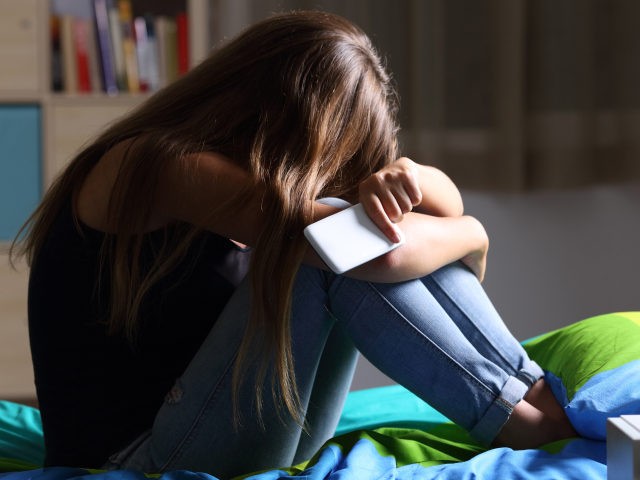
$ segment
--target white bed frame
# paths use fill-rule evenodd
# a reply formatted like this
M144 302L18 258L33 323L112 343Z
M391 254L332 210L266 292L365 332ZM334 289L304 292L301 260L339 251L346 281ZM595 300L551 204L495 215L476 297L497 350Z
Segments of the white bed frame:
M607 424L607 476L608 480L640 480L640 415L621 415L623 416L608 419Z

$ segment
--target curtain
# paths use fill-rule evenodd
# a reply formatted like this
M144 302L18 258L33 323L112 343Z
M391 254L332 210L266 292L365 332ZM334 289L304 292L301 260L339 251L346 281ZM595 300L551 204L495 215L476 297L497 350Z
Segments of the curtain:
M245 5L250 22L276 11L310 8L322 9L340 14L360 25L371 37L395 78L401 98L401 138L403 153L417 161L439 167L449 174L460 187L470 189L516 191L546 188L563 188L640 179L640 0L254 0Z

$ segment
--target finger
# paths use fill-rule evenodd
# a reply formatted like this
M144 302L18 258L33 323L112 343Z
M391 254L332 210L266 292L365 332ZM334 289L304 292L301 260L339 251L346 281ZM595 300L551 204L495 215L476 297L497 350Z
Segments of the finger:
M416 206L420 204L422 200L422 192L419 186L417 179L414 178L412 181L405 185L405 191L410 203L412 207Z
M401 186L396 186L392 188L390 193L393 197L393 200L397 206L398 210L403 214L407 213L413 210L414 205L410 196L405 189Z
M405 191L411 202L412 206L415 206L421 203L422 199L422 192L419 183L419 177L417 165L410 158L402 157L396 162L400 169L401 182Z
M410 179L410 176L403 175L402 171L396 171L392 172L379 172L366 183L364 191L370 194L378 196L387 214L392 221L397 222L401 221L404 213L410 212L413 208L413 201L406 188L404 183Z
M383 233L390 240L395 243L399 242L401 240L401 236L396 225L392 222L386 213L380 200L376 195L366 197L360 199L367 214L373 222Z
M410 204L408 210L403 209L402 204L406 207L407 201L406 195L404 201L400 200L392 191L383 191L378 197L378 198L387 217L394 223L400 222L403 218L403 214L411 210L412 206Z
M381 171L372 175L366 180L360 184L359 193L361 203L365 206L365 210L371 217L378 216L381 222L383 221L382 216L384 213L384 222L397 222L401 220L404 212L395 197L397 195L400 197L404 196L405 200L400 201L406 205L406 195L403 188L392 181L396 179L388 172ZM396 191L401 192L396 194Z

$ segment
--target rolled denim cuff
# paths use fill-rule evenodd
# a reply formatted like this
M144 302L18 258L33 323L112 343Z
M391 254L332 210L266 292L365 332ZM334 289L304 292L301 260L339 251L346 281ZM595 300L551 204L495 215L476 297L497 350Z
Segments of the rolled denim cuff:
M544 376L544 372L542 368L533 360L528 360L526 367L522 368L515 376L524 383L530 388L540 379Z
M529 389L528 386L516 377L509 377L502 389L499 396L495 399L475 426L469 433L477 440L486 445L490 445L500 431L511 415L516 404L522 399Z

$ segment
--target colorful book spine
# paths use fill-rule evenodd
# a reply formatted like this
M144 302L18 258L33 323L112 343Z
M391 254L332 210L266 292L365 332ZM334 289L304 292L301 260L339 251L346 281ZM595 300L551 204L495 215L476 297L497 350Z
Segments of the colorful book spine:
M114 0L107 0L107 6L109 29L112 46L114 62L116 81L119 90L123 91L127 91L127 86L126 68L124 56L122 33L119 10Z
M179 12L176 17L177 52L178 75L186 74L189 69L190 58L189 51L189 31L188 20L186 12Z
M146 25L149 48L149 87L151 91L158 90L161 86L160 82L159 63L159 55L157 37L155 29L153 17L150 15L145 15L144 19Z
M91 84L89 60L88 31L88 20L81 18L73 18L72 23L74 48L76 60L77 91L80 93L87 93L91 92Z
M170 83L177 78L177 55L176 26L175 19L171 17L163 15L157 15L154 21L154 28L157 44L158 58L159 82L161 87Z
M63 73L62 58L60 34L60 19L58 15L51 15L50 20L50 31L51 53L51 87L54 92L62 92L64 87L63 82Z
M87 30L87 46L89 66L91 89L92 92L97 93L104 91L104 89L100 67L100 57L97 45L97 36L95 26L95 22L91 19L87 19L85 23Z
M169 17L166 22L165 37L164 45L165 49L161 54L166 58L166 67L167 83L171 83L178 78L178 58L177 27L175 18Z
M74 94L78 92L77 66L77 59L75 50L73 29L74 17L70 15L62 15L60 18L60 30L61 48L63 71L63 79L64 91L70 94Z
M98 48L100 55L104 90L108 95L117 94L119 90L116 82L114 56L109 24L109 18L107 0L94 0L94 9Z
M126 76L127 88L130 93L139 93L140 89L138 65L136 50L135 35L133 29L133 20L132 9L130 0L118 0L118 5L119 17L122 35L122 46Z
M136 48L139 82L140 90L144 92L150 90L151 64L149 35L147 29L146 21L144 17L136 17L133 22Z

